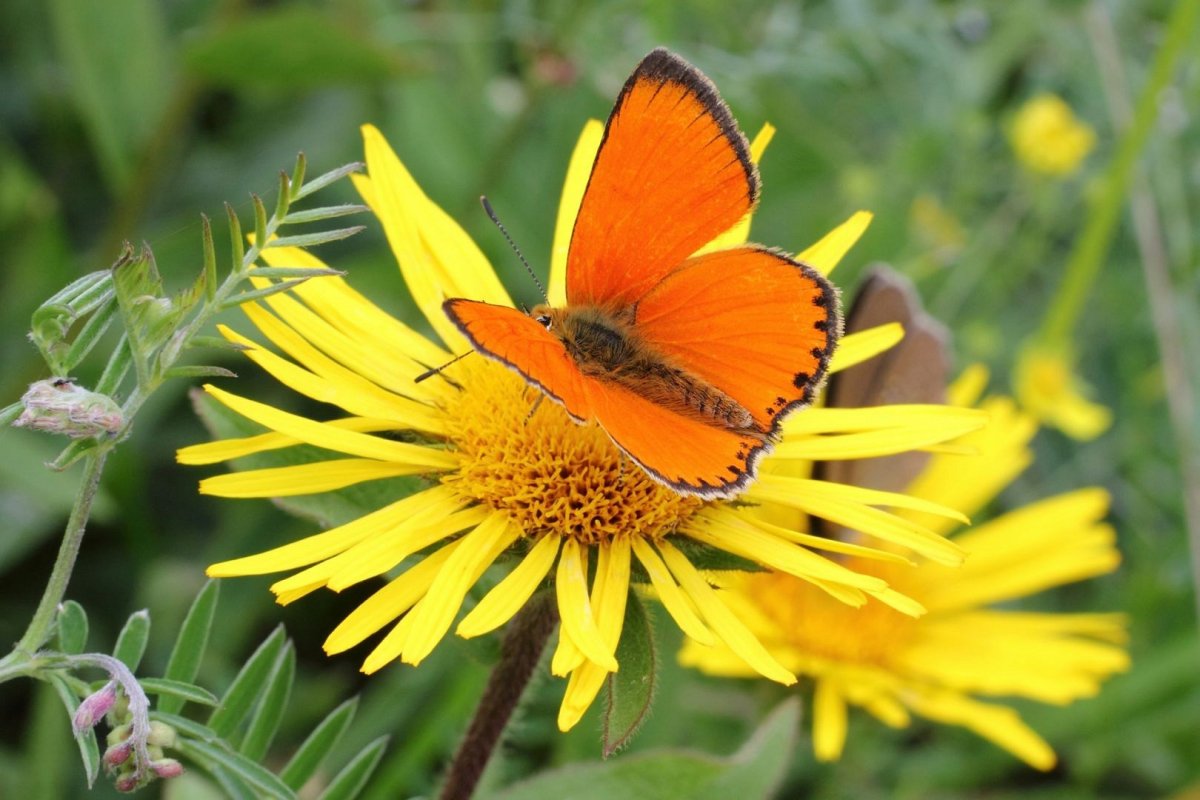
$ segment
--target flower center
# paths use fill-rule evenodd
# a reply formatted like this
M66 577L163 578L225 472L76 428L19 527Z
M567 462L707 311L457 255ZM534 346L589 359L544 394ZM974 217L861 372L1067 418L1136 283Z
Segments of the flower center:
M765 617L766 629L759 637L786 652L813 654L828 660L845 664L885 666L904 650L916 630L916 620L879 602L872 601L860 608L855 608L829 595L810 583L784 573L753 573L742 578L744 590ZM856 572L872 573L874 564L858 562L851 566Z
M442 481L481 503L508 513L531 536L549 533L573 537L585 544L604 543L619 535L634 535L656 539L673 531L704 504L700 499L680 495L655 481L619 451L602 429L594 424L576 425L561 407L496 362L475 359L454 372L454 378L463 388L447 404L450 440L464 459L461 468L445 476Z

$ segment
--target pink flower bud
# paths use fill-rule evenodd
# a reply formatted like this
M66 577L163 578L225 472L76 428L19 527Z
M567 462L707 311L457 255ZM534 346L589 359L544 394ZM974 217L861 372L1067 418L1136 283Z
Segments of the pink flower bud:
M162 779L167 779L179 776L185 771L180 762L171 758L165 758L151 762L150 766L158 777Z
M112 769L126 762L129 758L132 752L132 741L126 740L113 745L108 748L103 755L103 763L106 768Z
M117 791L124 793L131 793L139 788L140 782L136 774L131 773L122 776L116 781L114 785Z
M111 397L83 389L68 378L54 378L33 383L23 397L24 410L13 426L63 434L75 438L84 438L102 435L112 436L120 432L125 422L120 406Z
M77 708L72 722L75 735L79 736L96 725L113 706L117 698L116 681L108 681L101 689L84 699Z

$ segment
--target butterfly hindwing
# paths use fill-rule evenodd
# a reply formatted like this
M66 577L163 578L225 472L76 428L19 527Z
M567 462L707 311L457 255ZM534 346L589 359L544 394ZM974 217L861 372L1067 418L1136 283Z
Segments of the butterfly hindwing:
M443 304L444 311L479 352L506 365L563 406L576 420L585 421L592 417L584 387L585 377L581 374L561 342L532 317L513 308L463 299L451 299Z
M636 305L635 329L649 347L725 393L748 410L761 430L773 432L784 413L809 403L822 382L840 329L837 293L830 283L812 268L775 251L753 245L710 253L690 259L653 289Z
M753 209L759 195L759 180L746 140L714 86L702 73L671 52L659 48L646 56L627 81L610 116L575 223L568 254L567 295L569 304L588 304L617 308L631 305L696 250L732 226Z

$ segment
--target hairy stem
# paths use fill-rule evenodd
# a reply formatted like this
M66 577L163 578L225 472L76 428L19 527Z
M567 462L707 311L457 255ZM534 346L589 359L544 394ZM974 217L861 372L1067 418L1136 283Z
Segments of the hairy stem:
M454 757L440 796L441 800L469 800L473 793L538 663L545 645L558 622L557 610L551 592L544 592L532 599L511 621L502 645L500 660L493 669L467 732Z
M96 495L109 448L102 446L85 458L84 473L70 515L53 569L40 602L23 636L16 646L16 650L30 655L43 645L50 635L58 607L62 601L76 562L85 530Z

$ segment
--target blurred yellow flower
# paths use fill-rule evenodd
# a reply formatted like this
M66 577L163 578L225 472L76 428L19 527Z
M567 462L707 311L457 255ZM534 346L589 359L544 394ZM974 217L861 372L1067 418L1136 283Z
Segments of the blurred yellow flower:
M891 727L906 727L912 714L970 729L1039 769L1050 769L1056 761L1053 749L1008 706L980 701L979 697L1019 697L1061 705L1096 694L1103 679L1128 667L1124 619L1120 614L1048 613L990 608L1063 584L1110 572L1120 563L1112 529L1101 521L1109 502L1105 491L1091 488L1060 495L1003 515L954 538L969 556L963 566L953 570L937 564L901 565L851 558L842 561L848 568L880 577L928 609L923 618L906 617L874 601L859 609L835 602L809 585L777 572L730 576L723 597L782 664L814 681L813 747L819 760L837 760L846 742L848 704L860 706ZM991 398L981 405L992 417L989 426L960 440L977 455L936 454L907 493L971 513L988 502L1032 460L1028 444L1036 425L1007 398ZM714 675L745 677L751 673L724 648L688 641L681 652L680 661ZM973 403L982 383L978 372L971 371L951 390L956 403ZM949 534L945 520L905 514Z
M515 565L457 622L456 634L473 638L506 624L544 584L553 585L561 624L550 670L569 679L557 722L562 730L574 727L618 664L616 656L631 579L643 574L680 628L699 641L724 644L753 671L786 684L796 680L719 597L693 559L703 551L734 554L810 582L844 603L864 604L870 596L908 616L921 613L921 606L890 589L882 578L853 571L816 550L895 560L898 554L830 541L777 524L782 518L816 515L856 529L901 551L953 566L961 561L961 549L924 526L876 506L962 516L929 501L815 480L805 473L813 458L867 457L927 447L983 425L979 413L947 406L892 406L847 410L813 409L788 418L773 456L763 462L760 477L737 501L705 501L676 494L627 463L601 428L575 424L562 409L498 363L480 358L458 360L433 379L416 382L417 376L470 347L441 309L447 296L512 304L491 265L467 234L423 192L378 130L363 128L368 176L355 176L355 186L380 221L414 299L442 345L382 312L338 277L313 280L244 308L252 323L286 358L228 328L221 332L274 378L308 398L335 406L334 419L315 421L209 386L210 396L268 430L264 435L187 447L178 453L181 463L207 464L305 443L331 454L313 463L229 473L202 481L202 492L227 497L273 497L325 492L388 476L421 475L422 488L354 521L263 553L212 565L209 575L225 577L298 570L270 587L284 605L323 587L337 591L399 570L327 637L325 651L339 654L391 626L367 657L362 670L372 673L396 659L415 666L426 657L451 628L483 573L508 554ZM558 217L549 286L550 301L561 303L569 237L603 130L595 121L586 127L571 160ZM799 257L828 273L865 230L871 216L859 212ZM898 342L898 326L885 326L843 338L830 370L842 370ZM320 266L315 256L295 248L272 248L264 256L271 265ZM746 240L748 220L720 239L722 245ZM757 157L766 141L761 135L752 150Z
M1096 138L1094 130L1085 122L1078 119L1065 101L1053 94L1043 93L1031 98L1017 111L1010 130L1010 140L1018 160L1027 168L1036 173L1058 177L1074 173L1095 146Z
M1089 401L1085 396L1088 387L1073 373L1071 358L1065 349L1034 342L1026 345L1018 355L1014 378L1016 396L1022 407L1045 424L1058 428L1075 439L1090 440L1104 433L1112 423L1112 412L1106 407Z

